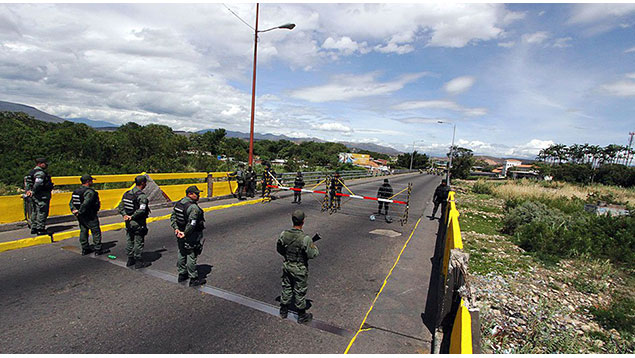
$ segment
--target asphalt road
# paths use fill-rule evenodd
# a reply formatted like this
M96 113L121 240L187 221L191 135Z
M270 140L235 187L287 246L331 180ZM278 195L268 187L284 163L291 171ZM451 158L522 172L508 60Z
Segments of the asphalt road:
M414 231L418 218L431 213L431 197L440 177L416 174L391 178L394 189L403 188L409 182L413 183L408 224L400 226L398 220L389 224L382 220L370 221L368 216L377 209L377 202L342 200L342 211L331 215L320 211L320 197L304 194L301 206L291 204L292 196L284 195L278 200L206 213L206 244L198 262L200 271L207 276L207 290L197 290L172 282L176 273L176 241L168 220L151 223L145 246L145 258L153 262L149 269L138 271L119 266L125 259L125 239L123 230L104 232L103 239L118 258L112 262L80 255L62 247L79 246L77 239L0 253L0 353L343 353L372 305L365 327L350 347L350 353L429 353L431 336L421 317L426 301L437 223L424 216ZM307 213L304 231L308 234L319 232L323 239L317 242L321 255L310 262L308 298L314 301L311 311L317 323L309 326L278 318L275 299L280 293L281 259L274 248L280 231L291 227L291 212L299 207ZM374 194L383 177L372 182L350 186L358 194ZM377 300L372 303L410 236L409 242ZM218 205L237 200L228 200L210 205ZM376 229L389 231L371 234Z

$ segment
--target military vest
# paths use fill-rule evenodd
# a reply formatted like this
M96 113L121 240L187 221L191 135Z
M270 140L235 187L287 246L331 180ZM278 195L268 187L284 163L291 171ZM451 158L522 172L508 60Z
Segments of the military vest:
M84 186L82 186L73 191L72 196L72 203L75 209L79 210L80 207L84 201L84 197L86 192L90 190L94 191L95 195L99 195L98 194L94 189ZM89 207L89 211L91 211L95 212L99 211L99 202L98 198L95 205L94 203L90 209Z
M306 254L305 250L302 245L303 245L303 239L306 235L300 231L296 232L292 232L287 230L283 234L283 242L285 246L285 261L290 262L300 262L306 265L308 260Z
M382 184L382 185L379 189L378 193L380 198L388 198L391 196L392 192L392 187L388 184Z
M122 201L124 205L124 210L127 215L131 215L135 213L140 207L139 198L140 195L145 194L140 190L135 193L132 193L132 189L123 194Z
M196 204L190 201L184 204L181 199L181 201L177 202L174 208L174 214L175 212L177 226L179 227L179 230L184 231L187 224L188 218L187 212L190 206ZM196 230L204 230L204 216L197 219L195 227Z
M44 178L44 182L42 186L43 190L48 191L52 190L53 188L53 184L50 175L40 168L33 168L29 173L24 179L25 183L25 189L30 188L28 189L32 189L35 182L35 173L39 171L40 171L44 172L45 176Z
M236 175L238 184L239 183L244 183L245 180L244 173L242 170L238 170Z

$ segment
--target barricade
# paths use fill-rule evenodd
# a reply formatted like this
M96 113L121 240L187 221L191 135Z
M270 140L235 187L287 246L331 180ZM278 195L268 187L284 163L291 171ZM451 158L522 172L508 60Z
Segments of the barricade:
M433 346L433 353L468 354L481 353L480 336L479 311L476 307L469 283L468 276L468 267L469 255L463 252L463 246L459 221L459 213L455 204L455 192L451 191L448 196L448 201L442 218L440 234L443 238L441 275L440 280L441 284L437 318L435 326L436 332Z
M195 185L203 192L202 197L219 197L233 194L237 187L236 181L230 181L228 176L229 172L197 172L193 173L148 173L104 175L93 175L96 183L128 183L132 186L136 176L143 174L147 175L151 181L205 179L205 182L182 184L158 185L164 200L168 202L178 200L185 195L185 189L191 185ZM12 195L10 196L0 196L0 224L5 224L26 220L24 200L22 195ZM58 192L54 191L51 198L49 213L49 217L70 215L69 203L71 195L71 191ZM106 189L98 190L101 203L101 210L109 210L114 209L118 206L124 192L130 189L130 187L116 189ZM80 176L51 177L56 187L65 186L80 185Z

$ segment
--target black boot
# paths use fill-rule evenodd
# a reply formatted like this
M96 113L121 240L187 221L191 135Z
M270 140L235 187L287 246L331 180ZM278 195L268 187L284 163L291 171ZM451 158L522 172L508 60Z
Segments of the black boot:
M313 317L314 316L310 313L306 313L306 310L304 309L298 311L298 318L297 322L302 324L311 322Z
M202 285L206 283L206 281L205 279L201 279L197 278L195 279L191 279L188 286L193 287Z
M178 282L180 283L186 281L188 279L188 275L186 274L179 274L178 277Z
M82 256L83 256L87 255L93 252L93 250L89 248L87 249L82 249L82 254L81 252Z
M288 316L288 305L281 304L279 314L282 319L286 319Z
M144 268L150 266L150 264L149 262L145 262L142 260L135 260L135 269L139 269Z
M135 261L134 257L128 257L128 259L126 265L128 267L135 265Z
M98 249L100 250L95 250L95 256L98 256L106 254L110 252L110 250L108 249Z
M34 235L38 233L38 230L36 229L31 229L31 234Z

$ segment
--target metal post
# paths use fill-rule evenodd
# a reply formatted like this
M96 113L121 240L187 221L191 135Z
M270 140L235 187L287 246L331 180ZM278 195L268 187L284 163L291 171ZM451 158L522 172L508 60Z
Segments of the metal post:
M446 179L446 184L449 185L450 185L450 171L452 167L452 162L454 146L455 134L456 125L454 123L453 126L453 135L451 147L449 164Z
M410 167L410 171L412 171L413 160L414 156L415 144L416 141L413 141L413 150L411 156Z
M259 2L256 5L256 18L254 36L254 52L253 69L252 90L251 113L250 135L249 148L249 165L252 166L253 164L253 152L254 130L255 101L256 72L257 56L258 28L258 24Z

